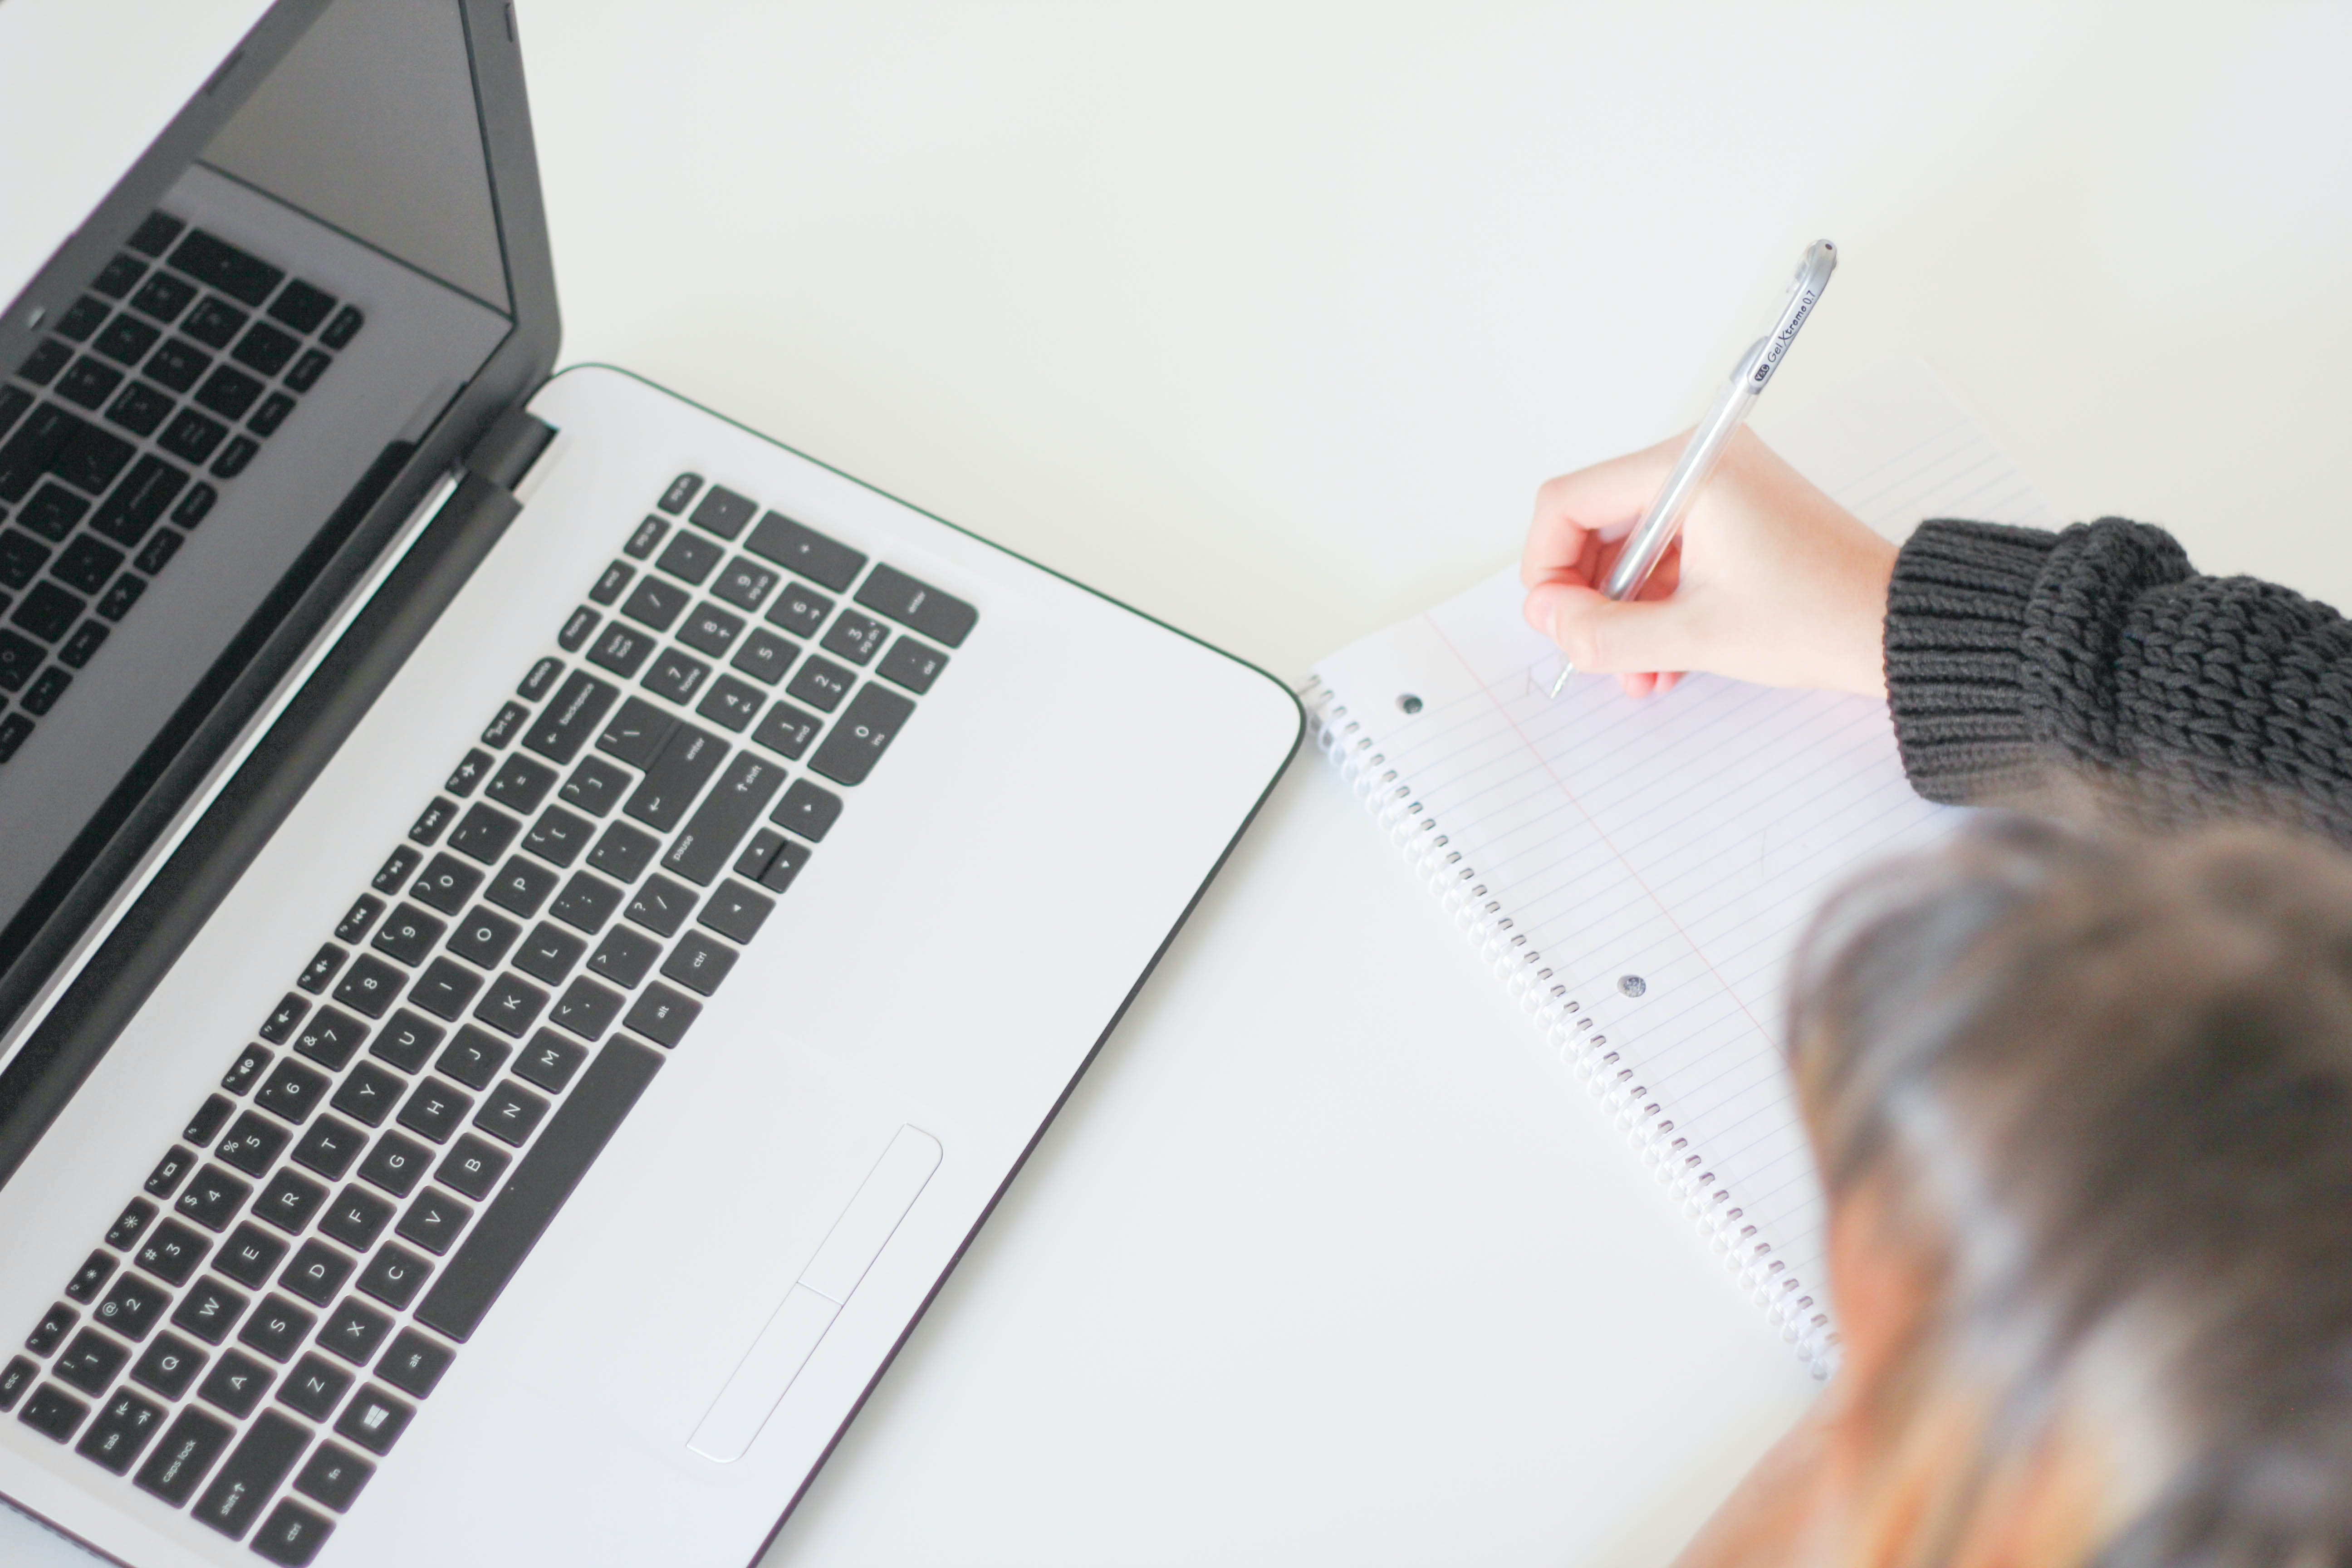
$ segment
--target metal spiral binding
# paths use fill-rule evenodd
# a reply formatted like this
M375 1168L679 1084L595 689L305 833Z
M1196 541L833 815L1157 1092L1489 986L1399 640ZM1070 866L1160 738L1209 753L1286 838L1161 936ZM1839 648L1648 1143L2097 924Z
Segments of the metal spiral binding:
M1839 1338L1823 1293L1792 1275L1744 1218L1744 1212L1654 1100L1600 1030L1591 1011L1561 984L1445 834L1413 788L1376 748L1375 738L1318 677L1311 677L1297 694L1307 713L1310 736L1348 782L1558 1053L1604 1107L1659 1179L1674 1192L1727 1267L1818 1378L1834 1370Z

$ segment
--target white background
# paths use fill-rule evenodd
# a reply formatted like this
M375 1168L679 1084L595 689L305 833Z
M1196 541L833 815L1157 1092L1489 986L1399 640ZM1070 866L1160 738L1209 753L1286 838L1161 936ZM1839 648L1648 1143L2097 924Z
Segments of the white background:
M2207 570L2250 571L2351 603L2352 363L2352 13L2342 6L982 4L517 0L566 321L564 358L620 363L1297 680L1319 655L1463 587L1511 555L1541 478L1664 436L1697 412L1813 237L1840 242L1841 272L1771 395L1785 410L1895 353L1926 358L2068 517L2116 512L2171 525ZM1303 757L782 1535L769 1564L1655 1563L1666 1558L1811 1388L1318 760Z

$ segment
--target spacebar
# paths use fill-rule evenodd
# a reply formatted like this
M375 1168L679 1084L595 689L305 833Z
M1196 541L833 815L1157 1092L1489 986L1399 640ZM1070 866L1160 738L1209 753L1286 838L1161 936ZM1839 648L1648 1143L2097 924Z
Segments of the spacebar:
M656 1050L617 1037L602 1048L425 1296L415 1312L417 1321L456 1341L467 1340L651 1079L662 1058Z

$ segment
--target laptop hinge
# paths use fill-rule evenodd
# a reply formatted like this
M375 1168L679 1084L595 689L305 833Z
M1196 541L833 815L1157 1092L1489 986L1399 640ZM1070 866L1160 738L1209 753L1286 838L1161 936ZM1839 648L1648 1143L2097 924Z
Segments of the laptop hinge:
M520 405L509 406L462 458L462 467L498 488L512 492L552 441L557 431Z

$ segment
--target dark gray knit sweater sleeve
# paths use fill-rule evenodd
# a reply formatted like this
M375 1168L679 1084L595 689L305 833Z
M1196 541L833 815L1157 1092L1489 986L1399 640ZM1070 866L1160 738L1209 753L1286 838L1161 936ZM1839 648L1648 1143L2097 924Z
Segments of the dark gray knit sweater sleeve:
M2284 816L2352 842L2352 625L2331 609L2273 584L2195 574L2179 545L2161 529L2113 518L2056 532L1943 520L1925 522L1900 552L1890 589L1885 630L1886 678L1902 758L1915 787L1930 799L1957 803L2026 802L2074 777L2129 797L2138 814L2187 818L2226 808Z

